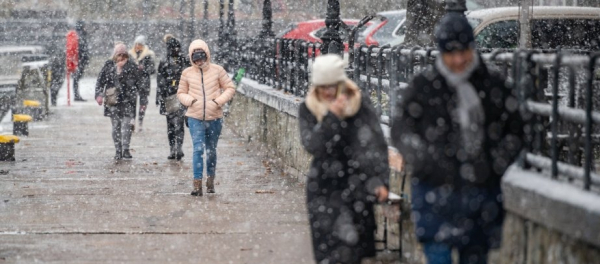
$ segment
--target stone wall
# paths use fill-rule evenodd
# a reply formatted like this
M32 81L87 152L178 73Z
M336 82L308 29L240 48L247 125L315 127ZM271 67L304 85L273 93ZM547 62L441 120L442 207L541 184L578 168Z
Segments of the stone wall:
M297 107L301 100L274 90L269 87L264 87L265 89L252 88L259 85L249 80L244 80L244 83L251 83L253 86L241 84L231 104L229 118L226 118L226 125L237 134L257 146L262 155L266 157L276 166L291 177L303 182L305 178L303 173L307 171L310 165L310 155L301 147L299 136L299 130L297 126Z
M600 264L600 196L537 174L521 170L517 167L512 167L504 177L503 186L507 215L504 226L502 248L491 252L489 263L494 264ZM297 122L297 111L301 99L244 78L230 107L230 114L226 121L226 126L255 146L258 154L265 156L275 167L294 179L303 182L310 163L310 156L301 147ZM390 248L398 248L398 235L402 233L403 263L416 264L425 262L420 246L415 237L409 210L404 210L401 233L397 225L390 225ZM404 175L400 173L392 173L390 180L391 192L401 193L400 186ZM410 198L410 176L407 176L404 193ZM379 222L383 223L381 215L385 208L378 208ZM381 256L386 257L396 255L390 253ZM405 209L409 208L409 204L405 204ZM381 229L378 235L382 236Z

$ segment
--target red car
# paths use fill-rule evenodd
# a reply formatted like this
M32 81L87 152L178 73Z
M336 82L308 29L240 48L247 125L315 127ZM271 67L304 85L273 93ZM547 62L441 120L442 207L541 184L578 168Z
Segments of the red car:
M276 36L277 38L294 39L298 39L303 40L314 43L322 43L321 38L327 29L325 24L325 20L321 19L319 20L314 20L294 23L290 25L287 29L280 33ZM348 46L347 39L350 32L350 28L340 28L340 37L344 40L345 52L348 52ZM341 19L345 24L349 26L354 26L358 24L359 20L353 19ZM371 24L369 23L360 30L363 30ZM312 54L310 50L308 54ZM359 35L360 31L356 34ZM317 51L317 55L320 53Z

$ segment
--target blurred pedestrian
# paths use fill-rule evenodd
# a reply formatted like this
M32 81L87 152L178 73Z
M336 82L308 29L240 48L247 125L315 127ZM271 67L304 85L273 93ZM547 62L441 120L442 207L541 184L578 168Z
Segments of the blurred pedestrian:
M88 46L88 34L85 25L85 21L79 20L81 21L77 21L75 28L78 38L78 60L77 69L73 76L73 83L74 101L86 102L86 100L82 98L79 89L79 84L80 80L83 76L86 68L89 63L90 58Z
M49 56L49 65L48 80L50 83L50 99L52 107L57 105L57 97L60 90L61 89L65 79L66 69L66 56L64 48L66 43L65 41L61 41L65 31L68 30L61 23L54 28L52 35L52 40L49 44L47 52Z
M182 150L182 146L184 137L184 120L185 108L180 103L177 97L177 92L181 75L184 69L190 67L189 59L185 56L181 50L181 43L173 36L169 34L164 37L166 48L166 54L164 59L160 61L158 68L157 81L157 88L156 103L159 107L161 115L165 115L167 123L167 132L170 149L170 155L166 158L180 160L184 155Z
M217 152L217 143L221 133L223 113L222 106L232 99L235 93L235 86L225 70L220 66L211 62L211 55L208 46L203 40L197 39L192 42L189 47L189 55L192 66L185 69L181 75L177 95L179 100L187 109L186 115L193 144L193 170L194 178L192 196L202 196L202 183L204 163L203 155L206 151L207 183L207 193L215 193L214 180L216 176Z
M115 45L112 57L106 61L97 79L95 93L97 103L101 106L104 102L104 116L110 117L112 125L112 135L116 151L115 160L126 159L131 159L130 147L130 143L132 132L132 121L135 117L135 108L139 84L140 80L137 65L129 58L126 45L120 42Z
M140 72L140 87L138 87L139 95L138 132L143 132L143 121L148 103L148 99L151 88L151 75L155 73L155 54L146 44L146 37L141 35L136 37L133 48L129 51L129 55L137 65Z
M501 232L504 215L500 182L502 176L509 165L517 156L520 150L523 131L523 122L519 113L517 101L506 84L506 80L489 70L477 52L472 28L464 16L456 13L448 13L438 24L435 35L440 53L434 66L415 76L401 96L391 131L392 142L404 157L407 171L413 176L411 193L413 220L416 224L416 234L423 247L426 258L430 264L452 263L451 256L452 249L458 249L460 264L487 263L488 250L500 246Z
M311 81L312 85L299 110L299 124L302 145L313 157L306 184L307 202L312 238L313 251L317 263L361 263L362 259L375 256L375 242L374 233L376 229L373 206L378 201L386 201L388 194L389 169L388 164L388 148L377 116L367 96L363 96L356 84L346 77L343 59L336 55L324 55L317 58L313 65Z

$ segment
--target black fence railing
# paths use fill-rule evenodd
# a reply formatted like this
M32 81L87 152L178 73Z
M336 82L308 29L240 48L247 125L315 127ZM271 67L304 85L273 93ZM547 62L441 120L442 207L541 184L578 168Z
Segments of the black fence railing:
M595 172L596 154L600 140L600 130L594 126L600 123L600 108L600 96L593 93L599 87L600 71L596 70L599 56L578 51L516 50L479 50L488 66L502 74L513 89L528 125L525 138L525 153L519 163L525 168L549 174L552 178L580 186L584 189L600 192L600 175ZM435 49L393 47L360 46L352 50L353 57L349 59L348 74L370 98L381 117L382 123L388 124L393 118L393 109L398 97L413 76L431 66L439 54ZM230 65L247 69L247 77L258 82L297 96L304 96L309 86L310 67L314 58L320 54L320 45L299 40L279 39L239 39L237 49L226 58Z

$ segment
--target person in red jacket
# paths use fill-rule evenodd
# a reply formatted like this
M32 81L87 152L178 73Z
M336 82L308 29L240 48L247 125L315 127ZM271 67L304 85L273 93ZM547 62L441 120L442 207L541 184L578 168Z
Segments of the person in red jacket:
M75 27L76 32L78 37L78 60L77 69L73 76L73 84L74 100L76 101L85 102L86 100L82 98L79 92L79 80L83 77L85 69L89 63L89 53L87 41L88 40L87 33L84 22L82 21L78 21Z

